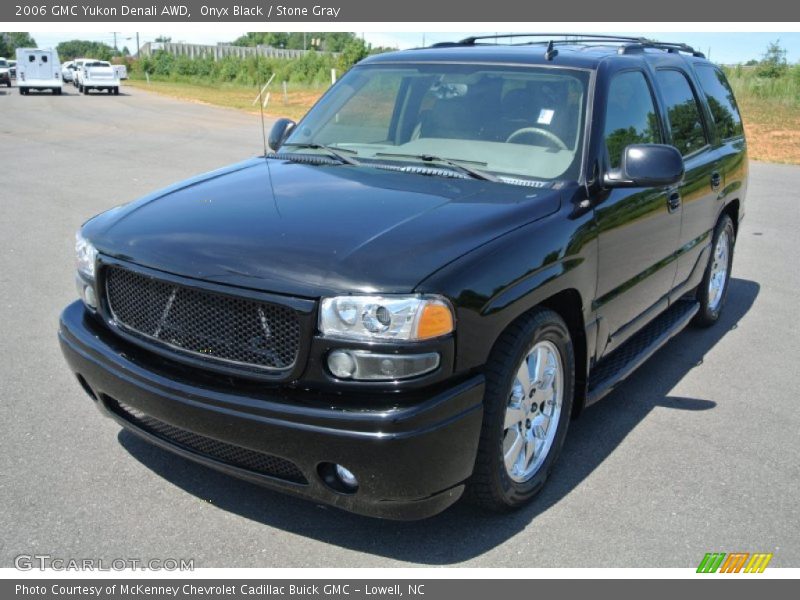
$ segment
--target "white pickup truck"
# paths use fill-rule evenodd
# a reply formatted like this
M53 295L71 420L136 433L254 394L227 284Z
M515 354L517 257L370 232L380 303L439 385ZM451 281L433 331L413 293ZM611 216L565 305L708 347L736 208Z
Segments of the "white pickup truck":
M86 62L90 62L95 59L77 58L72 61L72 65L68 67L72 72L71 81L73 85L77 88L79 84L79 78L81 70L82 65Z
M78 90L84 94L88 94L90 90L94 89L99 90L105 90L116 95L119 95L120 85L119 74L109 62L105 61L94 60L84 62L76 73L78 76Z

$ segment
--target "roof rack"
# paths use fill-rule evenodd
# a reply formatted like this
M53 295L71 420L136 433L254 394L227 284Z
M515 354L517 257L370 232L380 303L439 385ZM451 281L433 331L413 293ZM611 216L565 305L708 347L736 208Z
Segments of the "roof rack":
M473 46L480 42L486 43L485 40L495 40L495 44L501 45L500 39L528 38L541 38L533 41L511 43L507 45L520 45L547 44L550 53L554 44L570 44L593 43L608 44L614 42L622 43L617 50L619 54L628 54L642 51L649 48L666 50L671 53L686 52L696 57L705 58L704 54L684 43L662 42L642 37L594 34L556 33L512 33L510 34L503 34L472 36L463 39L457 42L441 42L431 46L437 48L459 46Z

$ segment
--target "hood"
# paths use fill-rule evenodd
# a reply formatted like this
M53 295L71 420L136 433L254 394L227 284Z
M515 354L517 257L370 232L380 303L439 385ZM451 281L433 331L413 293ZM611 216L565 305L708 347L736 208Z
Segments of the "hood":
M309 165L261 157L189 180L163 191L100 215L85 225L84 234L104 254L177 275L266 291L309 297L348 292L409 293L423 279L451 261L505 233L556 211L561 203L558 191L473 180L403 173L367 167Z

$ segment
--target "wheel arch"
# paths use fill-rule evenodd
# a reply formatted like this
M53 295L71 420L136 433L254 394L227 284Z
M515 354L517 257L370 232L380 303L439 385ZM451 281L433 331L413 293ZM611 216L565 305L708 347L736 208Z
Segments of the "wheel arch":
M727 214L733 222L735 236L738 238L738 235L740 223L740 210L741 204L739 199L735 198L726 204L718 216L717 223L722 216Z
M524 318L537 309L544 308L551 310L560 316L566 324L572 341L575 364L575 376L574 395L572 409L572 416L577 417L585 406L588 369L588 347L584 314L584 305L580 292L574 288L566 288L539 300L534 305L512 319L499 333L493 343L490 355L504 334L520 320Z

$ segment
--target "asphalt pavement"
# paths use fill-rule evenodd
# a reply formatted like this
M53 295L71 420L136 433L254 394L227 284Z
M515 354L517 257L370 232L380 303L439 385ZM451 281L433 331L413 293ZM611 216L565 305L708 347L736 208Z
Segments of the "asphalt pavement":
M58 312L76 297L73 275L74 232L88 216L182 179L262 152L262 136L259 116L171 99L125 87L119 97L97 94L82 96L69 86L64 96L19 95L16 89L0 88L0 494L0 566L11 566L18 554L45 554L67 558L193 558L197 567L349 567L462 565L504 567L694 567L708 551L774 552L772 566L800 566L800 400L800 328L796 314L800 284L798 253L800 167L753 163L745 220L739 235L729 297L723 318L714 328L682 332L615 392L571 424L563 454L546 489L530 507L508 515L488 515L464 503L422 523L396 523L363 518L288 497L211 471L142 442L99 414L65 366L56 339Z

